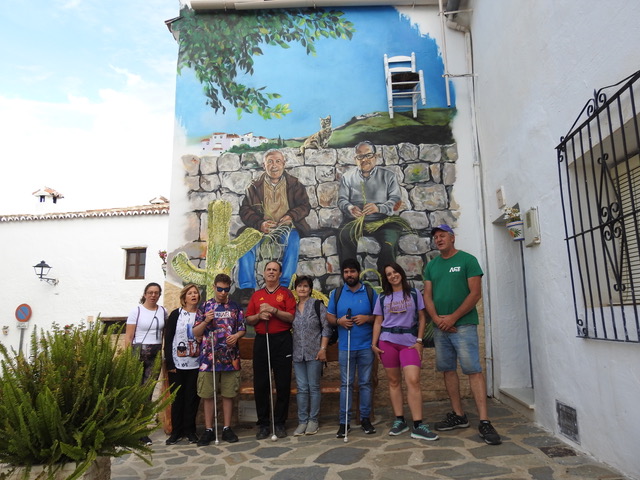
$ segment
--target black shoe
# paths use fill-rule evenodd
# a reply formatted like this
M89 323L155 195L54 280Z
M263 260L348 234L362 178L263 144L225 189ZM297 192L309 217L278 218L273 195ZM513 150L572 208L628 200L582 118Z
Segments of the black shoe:
M144 445L147 446L151 446L153 443L149 436L144 436L140 438L140 442Z
M351 429L350 425L340 424L338 430L336 434L336 438L344 438L346 434L350 432L352 430Z
M238 442L238 438L237 436L230 427L228 427L223 429L222 436L222 440L227 442L232 443Z
M174 445L180 441L183 437L180 435L176 433L172 433L165 443L167 445Z
M268 426L262 425L261 425L256 435L256 439L261 440L268 438L270 435L270 430Z
M199 439L196 433L191 433L187 435L187 438L190 444L197 444L199 441Z
M275 425L275 434L277 438L284 438L288 436L284 425Z
M440 422L436 422L434 426L435 430L442 431L447 431L452 430L458 428L465 428L469 427L469 423L466 414L462 416L457 415L455 412L449 412L444 420Z
M366 417L361 419L361 427L365 434L375 434L376 430L371 423L369 418Z
M490 421L486 420L482 420L479 425L479 435L487 444L492 445L498 445L502 443L500 436L492 425Z
M197 442L197 446L208 446L215 438L214 431L211 429L207 429Z

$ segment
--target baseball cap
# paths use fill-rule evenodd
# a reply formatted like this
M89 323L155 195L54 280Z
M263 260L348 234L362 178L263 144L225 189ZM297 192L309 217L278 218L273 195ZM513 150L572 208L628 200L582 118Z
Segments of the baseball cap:
M444 231L452 235L454 235L454 233L453 229L449 226L445 224L441 224L431 229L431 233L432 237L435 233L435 232L439 230Z

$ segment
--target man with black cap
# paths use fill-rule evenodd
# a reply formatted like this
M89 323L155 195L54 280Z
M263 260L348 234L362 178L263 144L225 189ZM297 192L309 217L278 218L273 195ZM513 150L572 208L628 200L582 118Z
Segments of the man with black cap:
M455 235L451 227L445 224L441 224L431 230L432 239L441 254L426 265L423 272L424 284L424 301L427 312L434 323L434 340L436 352L436 369L443 372L445 384L453 411L447 414L444 420L435 424L435 430L443 431L469 427L469 422L461 403L457 365L458 359L463 373L468 376L471 389L480 418L479 435L487 444L496 445L501 444L501 438L488 419L486 385L480 361L477 327L479 321L476 305L482 295L481 281L483 272L477 260L473 255L455 248Z

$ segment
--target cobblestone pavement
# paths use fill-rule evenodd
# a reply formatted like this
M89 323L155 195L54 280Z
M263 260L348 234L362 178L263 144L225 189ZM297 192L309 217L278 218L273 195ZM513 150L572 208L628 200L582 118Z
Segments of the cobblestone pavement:
M312 436L292 437L297 422L290 420L288 427L289 437L275 441L255 439L255 427L243 424L234 429L240 438L239 443L231 444L222 442L217 446L198 447L182 441L174 446L165 446L166 435L161 431L154 432L152 466L132 455L112 459L112 480L156 479L169 480L204 478L223 478L232 480L293 479L311 480L334 479L349 480L480 479L539 480L629 480L624 476L605 465L577 452L568 445L528 421L514 410L490 399L490 418L504 441L500 446L487 446L477 433L478 419L471 401L466 401L465 407L471 424L470 428L438 433L441 439L429 442L411 439L408 433L395 437L388 436L391 419L388 408L377 408L376 434L367 435L354 424L347 443L336 437L337 421L326 418L317 434ZM425 418L432 424L443 417L450 408L445 402L425 402Z

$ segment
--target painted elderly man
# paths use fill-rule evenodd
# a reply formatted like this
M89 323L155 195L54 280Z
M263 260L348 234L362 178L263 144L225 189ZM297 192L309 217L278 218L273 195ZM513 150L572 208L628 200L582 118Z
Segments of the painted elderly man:
M401 201L401 191L395 173L377 165L379 158L375 145L367 140L355 145L355 162L357 167L347 172L342 178L339 189L338 206L343 214L343 223L339 229L337 246L341 264L347 258L356 258L358 241L361 235L373 237L381 245L377 261L379 271L386 265L396 260L398 240L405 226L394 214ZM352 221L363 217L362 229L358 228L358 222Z
M265 234L261 242L239 259L238 276L239 288L251 294L256 288L256 276L255 265L257 252L261 245L268 241L273 245L271 252L275 258L266 258L270 260L276 260L282 252L282 274L280 278L280 285L288 287L292 276L297 268L300 238L309 234L310 228L305 219L309 213L311 208L306 189L297 178L285 172L286 159L282 151L273 149L264 153L263 164L265 172L249 186L240 208L240 216L245 225L256 229Z

